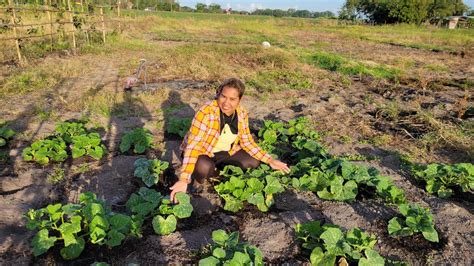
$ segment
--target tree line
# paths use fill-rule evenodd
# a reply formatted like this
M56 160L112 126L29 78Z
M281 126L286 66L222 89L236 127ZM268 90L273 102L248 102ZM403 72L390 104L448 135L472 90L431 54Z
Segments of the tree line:
M431 19L462 15L468 11L468 6L464 4L462 0L346 0L339 14L339 19L352 20L365 19L377 24L396 23L405 23L420 24Z
M466 14L470 15L474 15L474 11L469 9L462 0L346 0L339 13L338 19L349 20L366 20L370 22L378 24L395 23L407 23L420 24L433 19ZM151 8L155 10L166 11L198 12L201 13L221 13L226 12L253 15L259 15L279 17L291 17L312 18L327 17L332 18L336 15L330 11L318 12L314 12L307 10L287 9L289 10L273 9L258 9L251 12L230 10L224 10L219 4L213 3L210 4L198 3L193 7L182 6L175 0L84 0L80 1L85 5L115 5L120 2L123 8L130 8L142 10ZM68 0L13 0L17 4L32 4L43 5L48 3L56 7L66 6ZM0 0L1 4L8 4L8 0ZM78 1L70 1L74 3Z

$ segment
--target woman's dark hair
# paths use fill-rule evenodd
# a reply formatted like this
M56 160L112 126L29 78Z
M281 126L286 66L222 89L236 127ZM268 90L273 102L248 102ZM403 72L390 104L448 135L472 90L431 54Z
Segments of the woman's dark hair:
M228 78L230 79L226 79L222 84L220 84L216 91L216 98L217 98L225 87L228 87L237 89L239 93L239 98L243 98L242 97L245 91L245 86L243 82L236 78Z

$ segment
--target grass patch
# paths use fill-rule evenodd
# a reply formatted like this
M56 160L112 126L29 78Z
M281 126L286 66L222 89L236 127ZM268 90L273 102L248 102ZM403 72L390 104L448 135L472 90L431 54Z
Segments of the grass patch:
M324 31L335 33L354 39L392 45L435 51L443 51L450 52L466 50L470 43L474 42L474 29L463 29L451 30L444 28L439 28L428 26L422 26L402 24L390 25L374 26L366 25L346 25L328 26L320 29Z
M319 51L309 57L308 61L311 64L330 71L338 72L343 74L350 75L370 76L376 78L386 79L393 80L398 80L402 72L398 69L380 65L373 64L369 65L359 62L350 60L337 54Z
M307 89L312 88L313 84L310 77L301 72L296 70L292 71L280 70L273 70L271 71L264 71L258 72L254 78L247 81L248 86L253 87L260 92L273 92L280 91L286 89Z
M0 98L9 95L14 94L19 95L35 91L39 91L51 87L60 82L61 78L59 75L55 75L55 73L42 68L34 68L32 69L26 70L18 73L18 74L10 76L5 82L1 91L0 92Z
M56 184L62 181L65 177L65 170L59 167L55 167L47 176L47 181L52 184Z

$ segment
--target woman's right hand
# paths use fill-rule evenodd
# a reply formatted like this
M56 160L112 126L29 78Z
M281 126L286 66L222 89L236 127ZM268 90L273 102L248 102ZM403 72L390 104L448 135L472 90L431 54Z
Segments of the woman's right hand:
M187 191L188 181L186 180L179 180L171 187L170 188L171 192L170 199L173 203L178 203L176 199L175 198L175 194L179 192L183 192L186 193Z

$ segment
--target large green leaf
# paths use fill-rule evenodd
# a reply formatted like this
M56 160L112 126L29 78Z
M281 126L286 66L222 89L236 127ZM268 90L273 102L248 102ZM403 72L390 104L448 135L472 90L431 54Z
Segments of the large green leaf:
M252 193L247 199L247 200L249 203L254 205L265 204L265 200L263 194L261 193Z
M216 243L221 246L224 246L226 242L229 238L229 234L227 234L224 230L220 229L212 232L212 240Z
M81 223L82 217L80 216L75 216L71 217L71 223L66 222L60 225L58 229L64 241L64 244L66 247L72 244L76 244L77 243L76 234L80 232L81 232Z
M238 245L239 241L239 232L237 231L230 233L228 238L225 244L227 246L225 247L231 248L231 249L236 247Z
M428 229L422 231L422 233L425 239L429 240L429 241L438 243L439 241L439 239L437 231L432 227Z
M230 195L224 194L222 196L225 201L224 210L230 211L233 212L237 212L241 209L243 208L243 202L238 199Z
M130 230L131 221L131 217L123 214L113 214L109 219L110 224L111 228L116 230L120 232L125 234L129 232Z
M397 217L393 217L389 222L388 226L388 230L389 234L394 235L404 236L408 236L413 234L413 230L408 227L405 227L404 224L403 220Z
M234 266L249 265L250 265L251 261L251 259L249 255L248 254L237 251L234 254L234 255L231 260L225 263L224 265Z
M125 235L122 233L114 229L111 229L107 234L107 239L106 244L110 247L115 247L121 245L121 244L124 238L125 240Z
M49 235L49 231L46 229L42 229L36 234L32 241L33 251L34 256L38 256L43 254L47 251L52 247L53 247L57 239L56 237L50 237Z
M220 260L212 256L209 257L205 258L200 260L198 263L199 266L216 266L220 264Z
M385 259L381 256L374 250L370 249L366 250L365 251L366 258L361 258L359 261L358 265L361 266L381 266L385 265Z
M279 193L284 191L284 189L278 178L274 176L268 175L270 176L266 176L266 185L264 189L265 194L272 194Z
M336 256L333 254L326 252L325 254L320 247L315 247L317 248L314 248L310 256L310 259L311 265L320 266L334 266L336 261Z
M66 260L70 260L78 258L84 249L85 245L85 241L82 237L78 237L80 238L77 238L77 242L61 249L60 252L61 256Z
M180 203L180 204L173 206L172 210L174 215L178 218L183 219L183 218L187 218L191 216L193 209L192 205L189 203Z
M170 234L176 230L177 221L175 216L173 215L169 215L166 219L161 216L162 215L158 215L153 218L152 222L153 228L155 232L156 233L160 235L165 235Z
M219 247L218 247L214 249L212 253L214 257L221 259L225 258L226 256L226 252L223 248Z
M90 221L97 215L105 215L105 211L103 205L99 203L89 203L88 205L87 203L83 210L84 215L88 221Z
M344 254L349 253L351 252L351 248L347 242L345 240L343 232L339 228L335 227L328 227L330 228L326 228L324 232L320 235L320 238L324 241L326 249L332 254L336 255L337 256L344 256Z

